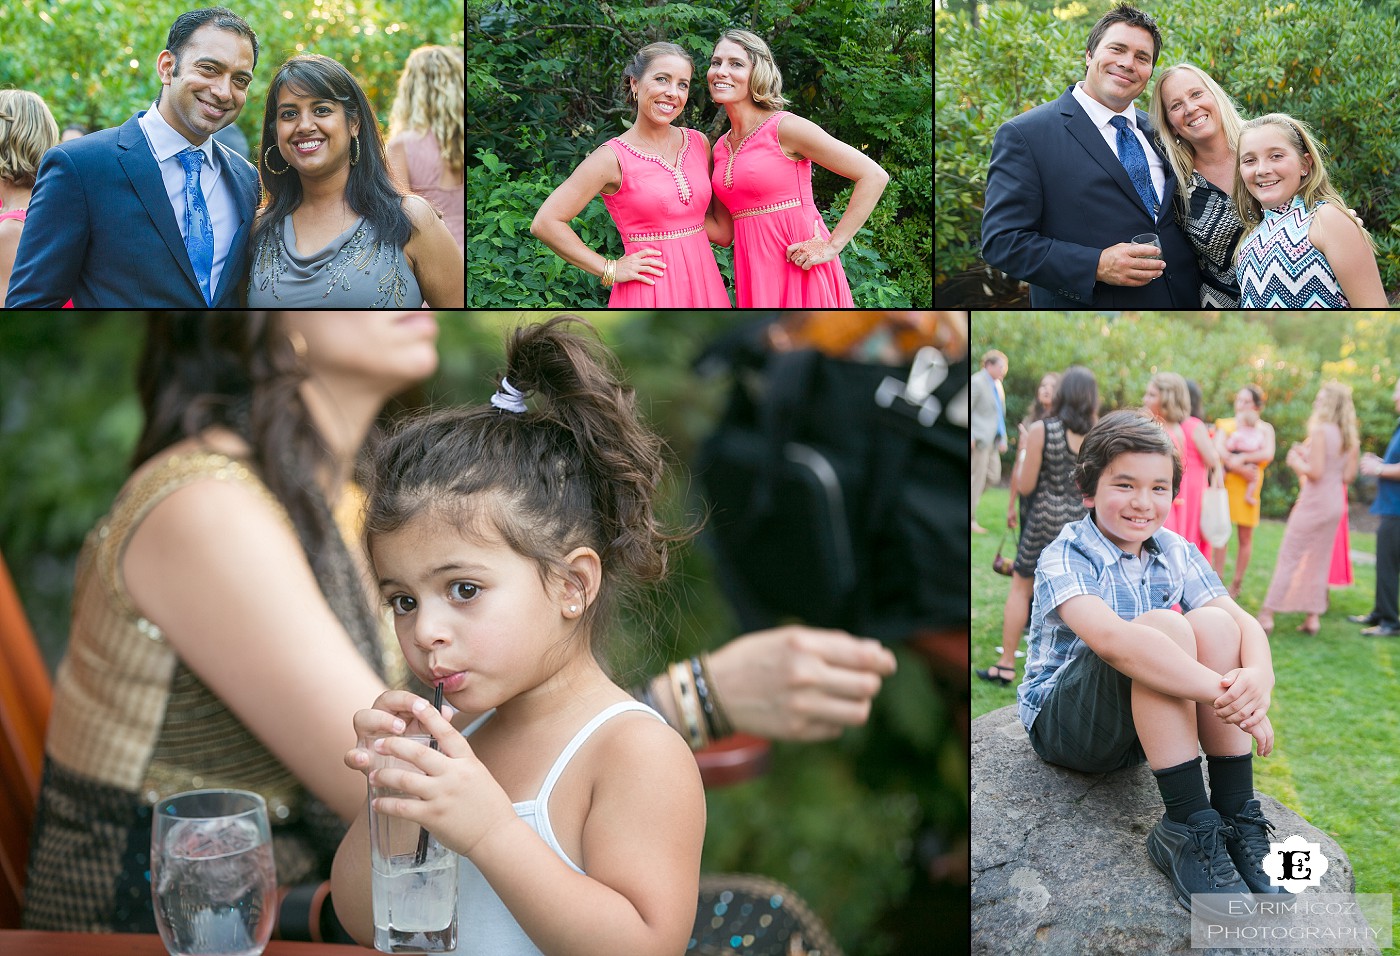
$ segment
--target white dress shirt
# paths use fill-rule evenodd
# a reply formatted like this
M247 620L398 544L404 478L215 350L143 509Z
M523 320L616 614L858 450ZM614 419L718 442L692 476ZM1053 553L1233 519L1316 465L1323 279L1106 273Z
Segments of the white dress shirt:
M1161 158L1146 136L1137 126L1135 107L1130 104L1124 112L1116 113L1084 92L1082 80L1073 89L1073 96L1085 110L1090 120L1096 127L1115 156L1118 156L1117 141L1118 130L1111 124L1112 117L1120 115L1127 120L1128 128L1137 139L1142 147L1148 163L1152 182L1159 204L1164 194L1166 175Z
M213 231L214 251L210 280L210 295L217 296L222 269L241 221L230 177L225 177L212 137L198 147L206 158L201 165L200 180ZM154 103L138 120L160 169L166 191L181 238L185 239L185 170L176 155L193 145L169 125Z

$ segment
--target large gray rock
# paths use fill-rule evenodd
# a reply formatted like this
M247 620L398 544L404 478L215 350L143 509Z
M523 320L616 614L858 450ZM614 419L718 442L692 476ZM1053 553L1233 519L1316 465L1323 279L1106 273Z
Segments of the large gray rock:
M1045 763L1034 752L1012 705L976 718L971 727L971 874L973 953L982 956L1091 956L1133 953L1237 953L1243 956L1313 956L1342 950L1191 949L1191 916L1175 900L1170 883L1148 858L1144 842L1163 812L1159 791L1147 765L1103 775L1085 774ZM1275 826L1278 841L1294 833L1318 845L1330 864L1316 892L1343 893L1356 888L1351 864L1337 842L1271 797L1259 793L1264 814ZM1379 952L1374 946L1369 950L1347 949L1345 953Z

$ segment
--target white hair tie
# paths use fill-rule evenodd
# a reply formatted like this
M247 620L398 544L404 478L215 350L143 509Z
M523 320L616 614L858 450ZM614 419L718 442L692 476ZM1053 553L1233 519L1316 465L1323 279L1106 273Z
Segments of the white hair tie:
M527 408L524 400L525 394L510 384L506 378L502 377L499 388L490 400L491 405L501 410L517 414L526 412Z

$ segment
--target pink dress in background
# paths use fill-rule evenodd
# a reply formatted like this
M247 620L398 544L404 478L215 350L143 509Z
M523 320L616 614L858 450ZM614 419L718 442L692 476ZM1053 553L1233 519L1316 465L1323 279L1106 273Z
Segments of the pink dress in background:
M1328 586L1348 587L1354 584L1354 575L1352 563L1350 559L1347 492L1344 484L1343 489L1343 508L1334 543L1328 578Z
M1163 526L1179 534L1197 546L1209 560L1213 548L1201 533L1200 526L1203 493L1208 483L1207 468L1192 437L1194 430L1203 423L1198 418L1189 417L1181 423L1185 447L1176 447L1183 461L1183 474L1178 495Z
M620 189L602 198L622 237L625 256L649 247L660 251L666 267L662 276L653 278L655 286L639 281L617 282L612 288L608 305L612 308L728 308L732 306L703 224L711 197L704 140L699 131L683 129L685 140L674 166L615 137L605 144L615 152L623 176Z
M408 131L397 136L387 144L400 143L403 147L408 168L410 181L408 185L412 192L425 198L441 212L443 221L460 249L464 249L464 190L462 182L453 187L441 187L444 165L441 148L437 139L431 131Z
M1305 481L1288 518L1270 586L1263 605L1276 612L1300 612L1321 614L1327 611L1329 572L1339 521L1345 513L1345 498L1342 480L1344 466L1341 431L1334 423L1323 423L1313 439L1324 441L1326 460L1323 474L1318 481Z
M23 209L5 210L0 204L0 221L13 219L22 223L25 222L27 214L27 208ZM63 308L73 308L71 299L64 304Z
M826 240L831 235L816 208L812 195L810 159L795 162L782 153L777 130L787 111L777 112L749 133L731 154L728 132L714 146L713 190L734 219L734 262L736 301L739 308L855 307L851 292L839 258L805 270L787 260L787 246L812 239L815 227Z

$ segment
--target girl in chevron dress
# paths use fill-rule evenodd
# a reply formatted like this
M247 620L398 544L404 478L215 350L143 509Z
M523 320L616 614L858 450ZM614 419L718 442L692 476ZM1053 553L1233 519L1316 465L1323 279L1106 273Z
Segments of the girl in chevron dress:
M1243 124L1239 139L1233 200L1241 220L1253 228L1242 241L1236 262L1241 308L1385 308L1388 304L1381 281L1371 237L1346 213L1347 205L1331 185L1322 161L1321 151L1305 124L1284 114L1268 114Z

